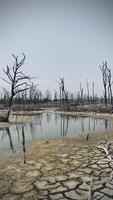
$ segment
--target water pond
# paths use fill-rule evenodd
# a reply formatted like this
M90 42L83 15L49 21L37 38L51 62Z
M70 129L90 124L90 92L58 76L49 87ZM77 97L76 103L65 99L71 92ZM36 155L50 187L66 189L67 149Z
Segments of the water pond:
M93 118L89 117L85 117L69 116L51 113L43 113L33 116L31 122L28 122L24 124L16 124L6 128L0 130L0 152L5 153L14 152L18 149L23 149L23 144L25 145L26 140L27 141L32 141L36 139L45 139L45 140L49 139L58 138L66 136L73 136L80 133L88 133L105 131L109 131L112 127L113 126L112 122L106 119Z

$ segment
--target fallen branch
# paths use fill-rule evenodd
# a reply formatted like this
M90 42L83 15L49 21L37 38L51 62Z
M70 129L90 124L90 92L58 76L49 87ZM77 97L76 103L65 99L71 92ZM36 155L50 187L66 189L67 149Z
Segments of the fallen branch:
M109 183L112 179L113 177L113 171L112 171L109 178L107 182Z
M113 160L113 156L112 155L113 151L111 147L111 143L109 141L105 147L100 146L98 147L101 151L105 151L103 152L105 153L107 158L109 159L112 164ZM113 169L110 174L110 176L107 182L109 183L113 178Z
M94 181L92 177L89 189L88 198L88 200L93 200L93 189L92 191L93 185L93 181Z
M98 146L99 149L106 154L106 156L111 162L112 160L112 156L110 155L112 151L111 148L111 143L109 141L105 147L101 146Z

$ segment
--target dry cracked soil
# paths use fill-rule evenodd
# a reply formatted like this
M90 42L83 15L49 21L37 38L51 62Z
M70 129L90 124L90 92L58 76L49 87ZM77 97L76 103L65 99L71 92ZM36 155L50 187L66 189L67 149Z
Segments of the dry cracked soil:
M19 152L9 156L1 156L0 175L0 199L3 200L68 200L92 200L108 200L113 199L113 180L112 176L113 166L113 162L106 156L105 152L100 149L99 146L106 146L106 141L97 142L93 143L84 142L80 143L76 143L74 138L69 138L71 139L67 139L56 141L52 141L45 143L40 144L42 145L35 144L33 148L26 152L26 164L23 163L22 157L22 153ZM111 138L111 143L113 146L113 141Z

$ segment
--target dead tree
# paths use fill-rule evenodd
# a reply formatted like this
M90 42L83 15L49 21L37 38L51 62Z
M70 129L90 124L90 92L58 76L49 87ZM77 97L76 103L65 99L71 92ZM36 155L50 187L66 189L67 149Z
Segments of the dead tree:
M37 91L37 87L38 83L37 85L33 83L32 83L31 87L29 91L29 97L30 103L36 103L37 95L38 94Z
M51 93L49 89L47 89L46 92L45 97L45 99L47 102L51 101L51 97L52 99L51 94Z
M12 54L12 55L14 59L14 64L11 70L7 64L6 70L3 69L4 72L6 76L6 78L1 78L10 85L10 95L8 111L3 121L9 122L7 121L9 121L9 117L10 115L11 109L13 102L14 97L19 93L21 93L21 92L29 90L31 87L31 79L33 79L29 76L27 76L22 72L21 67L24 63L25 59L26 59L25 54L23 54L23 58L19 61L18 56L16 56Z
M57 83L59 83L60 97L60 100L61 108L64 109L64 101L66 100L67 102L68 98L68 94L65 90L64 80L64 76L63 78L59 78L60 80L61 81Z
M74 98L74 96L73 92L71 92L70 97L71 102L73 102Z
M83 102L83 89L80 81L80 100L82 104Z
M106 63L107 73L108 87L108 95L109 101L113 108L113 104L112 93L112 82L111 77L112 79L111 71L112 70L108 68L107 63L106 61L105 65Z
M87 97L88 103L90 103L89 90L89 83L86 77L86 81L87 93Z
M54 101L57 102L58 100L58 94L56 90L54 92Z
M94 82L93 80L92 85L92 99L94 104L95 96L95 90L94 86L95 88Z
M4 104L8 104L9 100L10 93L8 89L4 88L3 89L3 102Z
M103 79L104 93L104 100L106 107L107 105L107 79L108 81L107 76L107 64L105 61L101 67L100 65L100 69L102 73Z

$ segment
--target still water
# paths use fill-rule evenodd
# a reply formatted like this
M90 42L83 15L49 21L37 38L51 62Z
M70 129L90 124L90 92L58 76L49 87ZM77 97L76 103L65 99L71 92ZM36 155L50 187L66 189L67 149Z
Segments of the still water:
M35 116L32 116L32 122L28 122L25 124L20 124L12 125L11 127L0 130L0 152L5 153L11 152L15 152L18 149L23 149L23 140L28 141L38 139L46 139L44 140L50 139L57 138L65 136L73 136L80 133L87 133L105 131L109 131L112 127L112 122L108 120L104 119L94 118L88 117L66 116L58 114L50 113L43 113ZM24 133L22 133L22 127L24 127Z

